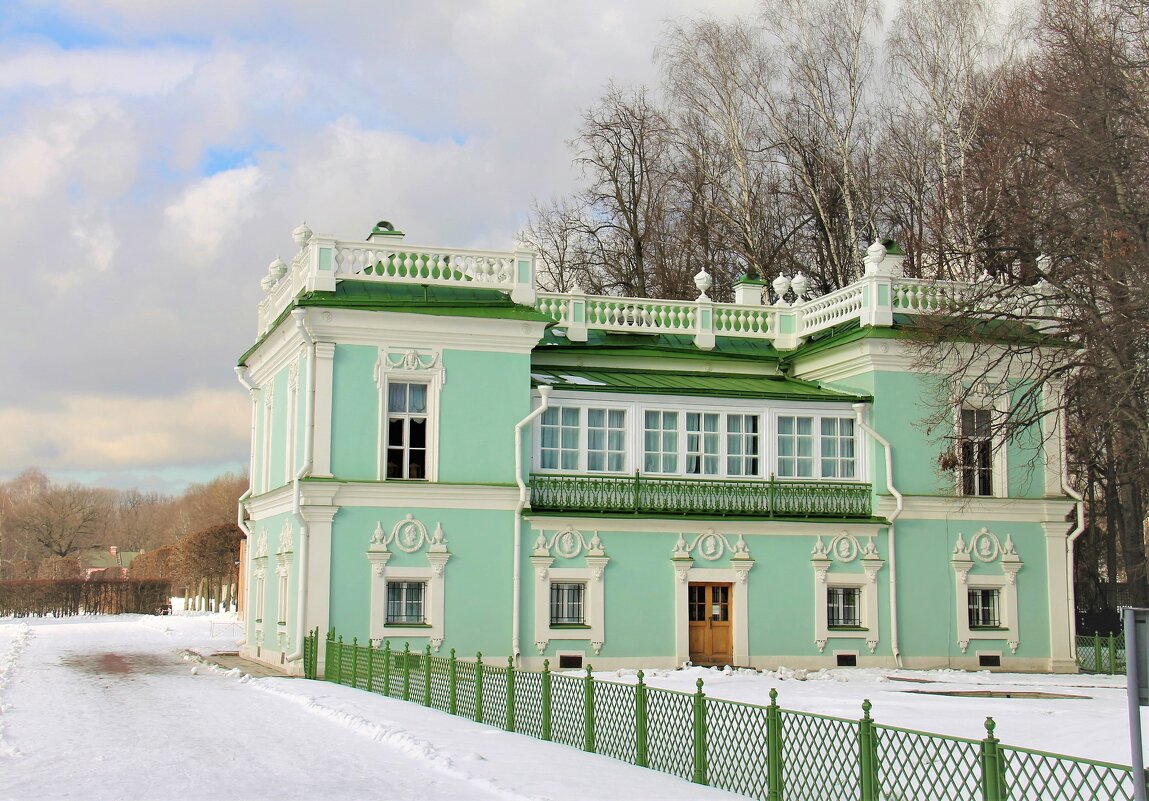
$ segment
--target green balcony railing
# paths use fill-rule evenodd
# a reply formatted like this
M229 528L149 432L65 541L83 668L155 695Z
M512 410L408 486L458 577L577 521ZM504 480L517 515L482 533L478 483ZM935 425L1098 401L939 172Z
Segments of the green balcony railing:
M721 480L651 477L636 473L631 476L574 475L532 473L531 478L531 508L537 511L580 511L640 514L714 514L726 516L838 518L869 518L872 514L871 484L855 482L780 480Z

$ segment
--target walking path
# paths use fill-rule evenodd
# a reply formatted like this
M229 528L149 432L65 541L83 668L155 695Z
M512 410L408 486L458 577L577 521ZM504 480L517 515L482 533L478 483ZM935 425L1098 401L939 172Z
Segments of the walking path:
M196 661L186 650L210 654L231 644L209 637L208 617L154 617L126 616L21 622L0 619L0 799L317 799L508 799L733 799L732 795L558 745L538 741L368 693L302 679L251 678L238 669L226 670Z

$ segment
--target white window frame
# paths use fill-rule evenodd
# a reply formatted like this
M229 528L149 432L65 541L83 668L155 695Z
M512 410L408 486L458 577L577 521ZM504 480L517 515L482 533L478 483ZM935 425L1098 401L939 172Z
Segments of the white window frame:
M258 567L254 572L254 601L255 613L254 618L256 624L264 624L265 603L266 599L266 572L264 567Z
M267 493L271 488L271 465L272 431L275 400L274 384L272 380L263 390L263 399L262 432L263 438L261 451L260 482L262 491Z
M535 644L539 654L543 655L551 640L587 641L597 656L605 641L605 571L609 561L596 534L588 541L582 533L572 528L557 530L548 539L547 532L540 532L530 558L535 574L533 607ZM551 624L550 599L552 583L580 583L585 585L583 596L583 624ZM584 566L553 567L556 554L566 559L583 559Z
M793 479L848 483L865 483L868 479L866 452L867 442L851 408L783 402L760 401L760 406L736 405L725 399L676 397L672 400L642 400L616 393L592 393L566 392L552 394L548 408L575 408L580 410L580 429L578 473L592 473L587 468L587 409L620 410L624 411L627 436L627 448L624 460L625 469L620 471L593 471L594 475L632 475L636 468L644 475L722 480L766 480L777 473L777 420L779 416L812 417L814 427L814 477ZM648 473L642 467L645 461L645 413L647 411L678 412L678 450L677 471ZM849 419L854 427L854 477L821 476L821 422L825 418ZM686 416L691 413L719 415L719 471L715 474L686 472L690 454ZM729 475L728 470L728 420L731 415L753 415L759 419L759 472L754 475ZM541 423L537 419L532 428L532 469L543 474L560 474L573 472L568 469L542 467ZM536 394L534 402L537 408L539 400Z
M1008 497L1008 460L1007 445L994 427L997 420L1008 411L1008 398L1000 397L994 400L984 397L976 397L954 405L953 453L956 463L954 469L954 488L955 494L962 497L977 498L992 497L1003 498ZM991 462L991 493L986 495L976 493L968 494L963 491L962 466L960 462L960 451L962 439L962 418L964 409L989 412L991 420L990 436Z
M819 536L812 551L811 563L814 570L814 640L820 654L831 640L852 639L864 639L870 654L874 654L881 639L879 609L878 575L886 563L878 555L872 536L864 547L857 537L845 530L831 540L828 547ZM829 627L829 592L831 588L858 589L860 594L858 606L860 621L859 627ZM838 563L844 569L832 570L833 563Z
M966 653L971 641L1006 641L1011 652L1015 652L1019 644L1019 613L1017 589L1017 574L1024 566L1007 535L1004 545L998 536L983 528L971 536L967 546L961 533L950 562L955 574L955 606L957 642L962 653ZM969 622L968 590L991 589L998 590L1000 625L995 628L972 627ZM971 571L975 564L981 564L993 573Z
M385 534L381 522L377 525L366 555L370 565L370 614L369 635L371 640L377 642L387 639L427 638L436 653L442 645L445 628L445 569L450 556L441 527L437 526L434 535L428 535L425 525L409 513L391 528L389 536ZM424 582L424 623L419 625L386 624L387 584L396 581ZM407 554L416 554L425 551L426 565L391 565L392 546Z
M440 397L446 378L441 351L436 349L395 347L381 348L375 368L375 378L378 389L378 424L377 479L381 481L418 482L437 482L439 462ZM388 388L390 383L417 384L426 384L426 462L425 477L418 479L387 477L388 425Z
M779 410L771 416L771 442L772 450L770 462L777 477L782 480L809 481L838 481L846 483L865 481L860 476L863 471L864 462L861 456L861 444L860 429L853 414L838 412L791 410ZM812 457L812 476L782 476L778 468L779 462L779 421L782 417L811 419ZM853 454L854 476L846 478L824 475L822 461L822 422L826 419L848 419L853 427L854 456ZM833 458L839 465L842 460L841 456L837 456ZM795 455L788 458L804 458ZM834 438L841 441L840 435Z

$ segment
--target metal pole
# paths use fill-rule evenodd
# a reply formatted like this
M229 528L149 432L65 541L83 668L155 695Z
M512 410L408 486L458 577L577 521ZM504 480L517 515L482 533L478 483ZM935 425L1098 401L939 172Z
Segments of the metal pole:
M1124 611L1124 624L1126 648L1126 673L1132 771L1135 801L1146 801L1146 787L1142 747L1141 717L1140 713L1141 699L1140 695L1139 662L1141 648L1138 644L1134 609L1127 607Z

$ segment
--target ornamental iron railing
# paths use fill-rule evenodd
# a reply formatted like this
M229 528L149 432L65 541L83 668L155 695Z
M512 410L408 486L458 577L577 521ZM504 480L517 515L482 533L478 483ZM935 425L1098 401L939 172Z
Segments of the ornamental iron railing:
M871 485L867 483L782 480L720 480L650 477L636 473L632 476L579 475L531 473L531 509L538 511L579 511L636 514L715 514L725 516L833 518L869 518L872 513Z
M1122 674L1126 673L1125 642L1123 636L1112 634L1104 635L1097 633L1091 635L1076 635L1076 659L1079 669L1083 672L1099 674Z
M706 697L700 678L693 693L650 688L639 670L634 684L594 679L589 664L581 674L551 672L547 661L542 672L516 670L510 657L505 664L484 663L480 653L474 660L434 656L428 644L423 651L347 643L330 631L325 641L324 680L408 701L504 729L571 746L766 801L891 801L895 799L926 799L942 801L1133 801L1135 779L1129 767L1004 745L996 738L993 718L987 718L982 740L959 738L882 725L872 719L870 701L863 701L860 719L846 719L781 709L773 689L768 707ZM304 645L306 678L317 679L320 632L310 631Z

